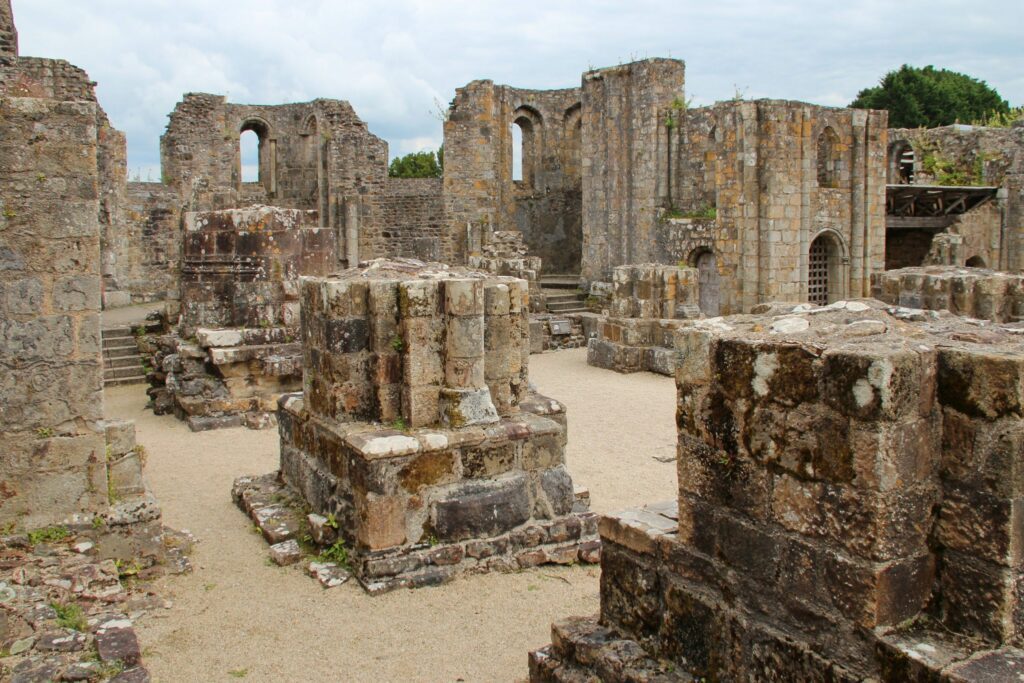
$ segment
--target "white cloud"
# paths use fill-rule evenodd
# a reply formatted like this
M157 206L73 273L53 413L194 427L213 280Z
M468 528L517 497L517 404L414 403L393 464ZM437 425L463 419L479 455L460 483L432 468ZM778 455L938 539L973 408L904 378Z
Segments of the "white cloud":
M1024 74L1018 69L1024 55L1024 23L1011 18L1019 14L1019 0L989 0L983 12L961 0L909 0L901 3L855 0L840 5L829 1L679 0L588 1L394 0L384 3L365 0L144 0L13 0L23 54L64 58L82 67L99 83L100 100L114 123L128 134L130 167L150 168L159 162L158 140L171 110L186 91L223 93L236 102L282 103L323 97L347 99L375 133L389 141L392 155L438 146L442 127L433 114L435 97L446 105L457 87L480 77L524 87L547 88L577 86L582 71L647 56L671 56L687 60L687 91L699 105L732 97L737 87L748 97L799 99L840 106L902 63L947 67L985 79L1013 104L1024 104Z

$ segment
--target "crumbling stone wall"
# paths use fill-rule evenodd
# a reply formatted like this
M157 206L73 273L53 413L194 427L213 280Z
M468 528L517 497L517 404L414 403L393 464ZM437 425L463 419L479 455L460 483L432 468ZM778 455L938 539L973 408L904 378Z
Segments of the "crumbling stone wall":
M459 238L465 255L477 254L464 239L468 225L477 232L520 230L532 256L540 257L548 273L579 273L581 250L581 127L580 88L544 91L519 89L485 80L473 82L457 90L445 126L445 158L444 191L451 233ZM522 150L523 180L513 181L513 124L522 129Z
M298 341L300 317L298 283L299 275L329 273L335 265L335 232L317 225L316 212L263 207L186 214L180 304L180 322L174 334L158 339L151 358L154 408L158 413L175 412L195 431L243 425L255 428L273 426L278 396L301 387L302 359Z
M362 219L361 197L384 194L387 175L387 143L373 135L347 102L321 99L309 103L269 106L229 104L223 96L190 93L178 104L160 141L164 181L177 191L187 210L218 210L258 203L318 212L320 223L338 232L339 262L358 261L360 233L384 230L388 226ZM253 130L260 138L260 181L255 184L242 183L239 138L242 131Z
M590 557L591 516L572 514L576 495L565 464L565 415L560 403L528 393L527 285L522 281L404 260L374 262L331 278L302 278L304 393L281 399L281 473L317 514L335 517L358 579L372 592L443 582L460 572L527 567L546 562L570 563Z
M1024 188L1024 127L995 128L957 124L933 129L893 129L889 131L888 172L889 182L896 185L908 182L900 173L900 156L909 150L913 152L913 169L912 184L956 186L986 186L1000 188L995 201L961 215L944 231L963 236L964 250L948 263L936 264L962 266L971 258L981 258L986 266L999 270L1018 271L1024 268L1024 206L1021 201ZM903 234L896 234L897 249L903 241ZM900 267L894 262L886 266L890 268ZM909 265L923 265L920 260Z
M873 297L891 304L911 308L950 312L967 317L998 322L1018 322L1024 320L1024 276L975 268L961 268L953 266L934 266L898 269L872 274Z
M661 672L667 680L688 680L688 674L715 680L1008 680L1019 671L1023 623L1016 590L1022 567L1015 549L1021 529L1011 514L1018 491L1017 471L1024 348L1015 332L973 324L953 316L900 311L895 318L876 302L840 302L828 308L778 316L740 316L692 323L677 333L682 362L678 372L679 492L677 505L659 504L602 519L601 619L579 619L555 625L556 644L530 656L533 681L572 680L571 674L596 673L616 659L622 668L614 680L635 680L640 673Z

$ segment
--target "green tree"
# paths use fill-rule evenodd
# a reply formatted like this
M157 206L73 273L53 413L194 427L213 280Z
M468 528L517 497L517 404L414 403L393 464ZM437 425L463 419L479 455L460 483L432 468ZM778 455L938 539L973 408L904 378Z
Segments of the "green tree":
M894 128L935 127L961 122L966 123L982 120L995 114L1007 114L1010 106L997 92L983 81L964 74L931 66L920 68L903 65L898 70L887 73L878 86L862 90L850 106L858 108L885 109L889 111L889 125Z
M430 151L412 153L393 159L389 166L389 176L403 178L432 178L441 177L443 172L443 146L437 153Z

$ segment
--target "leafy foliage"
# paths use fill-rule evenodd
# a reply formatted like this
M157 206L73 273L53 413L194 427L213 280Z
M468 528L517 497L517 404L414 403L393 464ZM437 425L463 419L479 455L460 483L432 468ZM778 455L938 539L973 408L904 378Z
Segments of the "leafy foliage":
M850 106L857 108L887 109L889 113L889 126L896 128L933 127L979 120L1009 112L1009 105L997 92L983 81L961 73L929 66L921 68L905 65L885 75L878 86L862 90Z
M332 562L341 567L349 567L349 560L348 551L345 547L345 543L343 539L339 539L333 544L322 551L317 559L322 562Z
M389 166L388 173L390 177L407 178L434 178L441 177L443 172L443 145L436 153L431 151L417 152L393 159Z

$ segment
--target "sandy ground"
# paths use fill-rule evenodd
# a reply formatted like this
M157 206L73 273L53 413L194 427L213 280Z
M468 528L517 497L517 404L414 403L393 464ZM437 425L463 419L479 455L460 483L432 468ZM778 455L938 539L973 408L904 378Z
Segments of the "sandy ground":
M147 480L163 507L165 524L192 532L200 539L193 556L194 573L160 580L156 589L174 602L171 610L143 618L136 626L154 681L518 681L527 677L527 652L550 642L550 622L572 615L594 614L598 609L598 567L542 567L517 573L467 577L440 587L395 592L370 598L353 581L326 592L297 568L267 566L267 547L229 497L233 478L245 474L262 474L278 467L277 430L257 431L234 429L194 434L170 416L157 417L145 409L144 387L137 385L106 390L107 415L136 420L138 440L148 449ZM675 465L654 459L674 455L674 387L672 379L646 373L623 375L586 366L583 349L531 356L531 375L540 391L567 404L570 434L567 458L575 481L590 488L594 510L604 512L675 497Z

